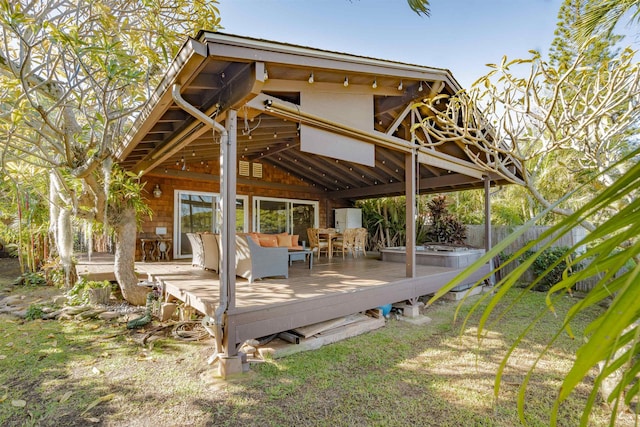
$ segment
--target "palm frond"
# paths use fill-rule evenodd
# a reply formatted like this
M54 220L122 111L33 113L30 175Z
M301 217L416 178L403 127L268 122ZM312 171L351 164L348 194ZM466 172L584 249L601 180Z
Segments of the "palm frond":
M506 317L514 306L513 302L495 314L499 303L529 267L535 258L573 228L600 211L622 202L623 207L571 249L569 253L578 251L579 255L572 259L567 259L567 267L560 281L547 292L547 310L554 311L554 300L570 291L579 280L591 279L596 283L583 299L579 299L566 314L562 325L539 355L544 354L562 332L572 335L571 328L572 321L589 307L611 298L610 306L591 323L585 332L588 338L576 353L576 359L571 369L566 375L558 392L551 421L554 426L560 405L596 366L602 366L595 379L594 391L585 405L582 422L586 425L600 386L614 372L621 372L607 398L616 406L636 398L640 390L635 375L640 369L636 356L640 345L640 329L637 324L640 317L640 263L640 228L640 201L637 197L637 190L640 186L640 163L635 163L611 185L571 215L563 219L509 258L500 268L512 263L517 263L521 255L528 250L534 251L533 256L525 259L495 285L494 294L484 294L467 315L464 323L470 322L470 316L488 299L479 321L478 337L481 342L484 331ZM489 251L480 259L433 296L431 303L467 279L471 273L497 255L528 228L535 224L536 219L546 215L544 211ZM502 361L504 366L527 332L526 330L512 345ZM502 370L498 371L494 393L498 393ZM569 275L568 269L583 264L581 269ZM524 390L519 397L519 407L524 408ZM627 160L639 154L639 149L622 161ZM531 329L538 319L533 319L527 329ZM489 275L474 285L479 287ZM535 284L521 290L522 295ZM612 410L612 420L617 414ZM543 275L550 273L551 267Z

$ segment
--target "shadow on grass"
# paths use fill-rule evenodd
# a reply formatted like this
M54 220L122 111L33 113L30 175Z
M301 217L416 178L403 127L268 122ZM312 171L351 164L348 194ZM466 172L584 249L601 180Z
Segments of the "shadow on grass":
M242 424L269 426L288 425L305 426L398 425L450 426L473 425L511 426L521 424L517 411L517 394L527 372L546 340L563 317L548 316L513 355L506 367L498 398L494 397L494 380L498 367L510 344L526 325L527 314L544 307L543 298L534 295L518 313L519 320L493 326L478 348L476 330L470 327L460 335L458 327L450 328L452 305L445 309L450 312L435 314L441 320L425 326L415 326L391 320L384 329L328 346L315 351L268 362L254 368L254 374L237 382L219 399L201 397L196 401L202 410L211 413L212 425L232 425L242 419ZM531 378L526 393L527 423L531 425L548 425L550 411L564 374L568 370L578 342L565 338L541 362ZM585 382L574 395L561 405L559 425L576 426L592 384ZM608 425L608 409L597 405L590 425ZM586 323L575 326L574 330L578 335Z
M491 328L481 347L476 346L476 333L472 321L462 335L452 323L454 306L451 302L430 308L426 314L434 319L432 323L420 326L392 320L383 329L321 348L253 366L251 372L237 379L226 381L214 378L214 368L205 364L213 346L212 342L186 343L166 338L144 348L122 324L112 325L95 322L52 322L0 323L0 378L8 398L0 404L0 425L47 425L206 426L404 426L409 425L442 426L479 425L504 426L520 425L516 404L517 389L545 339L562 318L550 316L523 344L507 367L498 399L493 394L494 376L509 344L526 324L525 320L544 305L543 297L534 295L526 300L514 322L503 321ZM578 341L563 340L540 365L540 369L532 378L527 393L528 424L548 425L549 413L563 374L567 370ZM586 383L563 406L560 425L576 425L590 385ZM591 426L607 425L607 408L597 407ZM25 408L12 407L11 400L26 400ZM584 325L575 325L574 331L578 336Z

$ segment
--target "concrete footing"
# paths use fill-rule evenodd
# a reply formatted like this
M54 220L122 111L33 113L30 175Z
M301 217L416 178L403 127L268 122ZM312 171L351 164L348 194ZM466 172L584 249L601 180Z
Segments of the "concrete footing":
M444 295L443 298L444 299L452 301L458 301L462 299L466 296L471 296L479 294L483 292L483 286L477 286L477 287L470 289L465 290L456 292L449 292Z
M241 356L237 355L238 356L220 356L218 360L218 372L219 376L223 379L227 379L233 376L239 375L243 373L243 366Z
M416 305L412 305L403 303L397 303L392 305L395 308L397 308L402 310L402 315L407 318L416 318L421 315L420 314L420 306Z

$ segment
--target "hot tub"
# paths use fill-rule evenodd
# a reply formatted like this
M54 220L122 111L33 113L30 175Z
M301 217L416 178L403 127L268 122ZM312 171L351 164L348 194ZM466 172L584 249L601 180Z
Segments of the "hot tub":
M468 247L433 244L434 245L416 246L416 264L421 265L427 265L454 268L464 268L471 264L481 257L485 253L485 249L468 248ZM380 250L381 256L383 261L398 262L406 263L406 247L403 246L385 248Z

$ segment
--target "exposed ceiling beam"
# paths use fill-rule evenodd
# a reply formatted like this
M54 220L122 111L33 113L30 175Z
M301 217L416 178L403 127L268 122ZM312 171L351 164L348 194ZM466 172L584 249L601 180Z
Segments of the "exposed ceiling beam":
M405 190L405 185L403 181L397 183L393 183L331 192L330 197L338 199L344 199L353 200L369 198L390 194L404 194ZM423 178L418 181L418 189L420 193L426 193L442 191L447 187L454 189L461 186L467 186L478 182L480 180L461 174L450 174L439 177Z
M243 103L253 94L260 93L263 73L259 74L258 68L262 68L264 64L255 64L255 67L247 66L225 85L217 94L218 104L214 104L203 112L210 117L219 110L235 106L239 103ZM182 149L192 141L200 137L205 133L212 131L201 122L191 117L184 121L184 126L174 135L168 140L161 144L154 150L148 153L142 161L138 162L133 169L135 173L151 170ZM258 75L260 80L256 79Z

